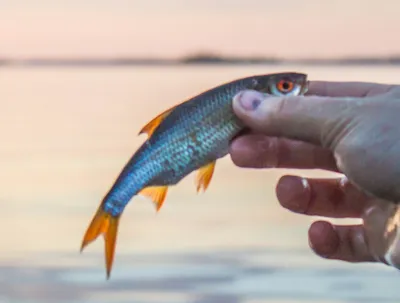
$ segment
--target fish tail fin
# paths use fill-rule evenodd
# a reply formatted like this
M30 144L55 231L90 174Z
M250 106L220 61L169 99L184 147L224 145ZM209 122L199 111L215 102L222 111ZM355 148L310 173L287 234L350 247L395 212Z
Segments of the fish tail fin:
M97 238L102 233L104 238L105 244L105 259L106 267L107 279L109 279L113 263L116 243L120 216L114 216L108 213L103 209L101 204L87 229L81 244L81 253L86 246Z

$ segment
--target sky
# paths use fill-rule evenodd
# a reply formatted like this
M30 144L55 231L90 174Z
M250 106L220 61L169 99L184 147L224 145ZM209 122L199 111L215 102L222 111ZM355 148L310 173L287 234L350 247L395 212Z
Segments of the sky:
M0 0L0 57L24 58L33 56L48 57L105 57L128 56L164 57L169 58L199 52L209 52L233 55L251 55L296 58L310 57L365 56L400 54L400 0L180 0Z

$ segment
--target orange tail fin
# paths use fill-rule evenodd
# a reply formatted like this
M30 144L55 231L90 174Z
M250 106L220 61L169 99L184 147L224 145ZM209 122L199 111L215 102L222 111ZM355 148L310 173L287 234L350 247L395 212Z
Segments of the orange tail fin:
M118 229L119 217L114 217L104 211L100 206L86 231L85 235L82 242L81 249L81 253L87 245L93 241L101 234L103 234L105 242L105 258L107 275L107 279L109 279L113 263L116 243Z

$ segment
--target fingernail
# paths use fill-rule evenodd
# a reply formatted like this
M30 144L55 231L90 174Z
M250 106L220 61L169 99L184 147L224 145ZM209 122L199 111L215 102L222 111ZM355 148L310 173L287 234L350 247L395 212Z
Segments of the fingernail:
M279 182L276 190L278 199L282 205L284 207L288 209L297 213L304 213L307 211L310 199L310 188L307 179L295 176L283 176Z
M247 111L253 111L257 109L261 103L265 96L261 93L256 91L244 91L237 94L234 98L234 102L238 103L240 107Z

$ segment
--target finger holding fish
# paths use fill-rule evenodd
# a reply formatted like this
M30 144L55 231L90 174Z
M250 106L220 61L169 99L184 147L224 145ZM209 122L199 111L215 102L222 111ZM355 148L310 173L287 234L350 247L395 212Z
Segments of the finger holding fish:
M271 137L258 133L253 133L249 133L235 138L232 142L230 148L230 155L234 163L239 167L256 168L282 168L305 169L323 169L335 172L338 172L335 159L331 151L316 145L304 142L282 138L275 137Z

